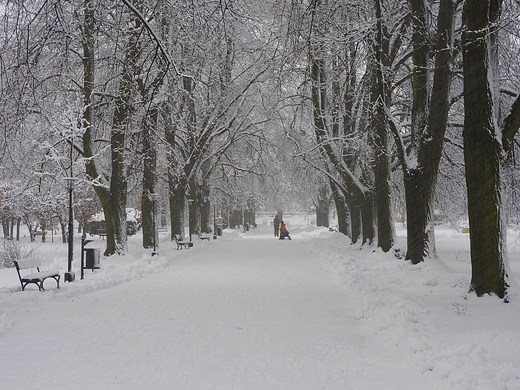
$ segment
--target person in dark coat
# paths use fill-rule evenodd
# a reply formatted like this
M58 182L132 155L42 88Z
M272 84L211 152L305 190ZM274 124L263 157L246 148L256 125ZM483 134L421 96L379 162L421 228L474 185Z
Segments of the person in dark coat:
M280 219L279 219L278 215L276 215L273 222L274 228L274 236L277 237L279 236L280 223Z

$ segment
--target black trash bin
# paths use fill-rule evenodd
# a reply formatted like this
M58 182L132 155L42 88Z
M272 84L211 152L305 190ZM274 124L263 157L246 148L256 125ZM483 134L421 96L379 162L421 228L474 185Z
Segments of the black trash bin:
M85 263L84 268L87 269L100 269L100 253L99 248L84 248L85 252Z

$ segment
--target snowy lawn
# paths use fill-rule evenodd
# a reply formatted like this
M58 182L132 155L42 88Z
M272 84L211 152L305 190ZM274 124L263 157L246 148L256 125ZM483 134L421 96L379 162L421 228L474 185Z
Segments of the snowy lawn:
M437 229L438 259L416 266L369 248L355 248L342 235L311 227L289 227L293 241L280 241L272 237L271 228L262 226L244 234L230 231L212 242L195 240L193 249L179 251L162 236L157 257L140 248L140 237L130 238L130 255L101 258L101 269L94 272L86 269L85 280L79 280L79 260L75 267L76 281L62 284L58 291L53 280L45 281L46 292L39 292L34 284L21 293L15 269L0 269L0 389L11 390L22 388L94 390L195 389L268 389L315 390L320 389L395 390L440 389L481 390L520 389L520 296L513 294L511 303L505 305L495 297L477 298L467 293L470 271L468 236L446 228ZM66 244L39 243L36 249L50 266L66 271ZM520 281L520 248L517 232L510 233L509 253L513 276ZM401 230L398 238L402 246L405 239ZM90 246L104 246L103 240Z

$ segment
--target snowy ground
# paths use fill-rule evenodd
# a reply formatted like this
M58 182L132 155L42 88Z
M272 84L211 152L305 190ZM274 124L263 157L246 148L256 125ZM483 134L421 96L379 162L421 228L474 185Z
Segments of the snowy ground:
M348 245L348 239L339 234L308 226L299 228L289 225L293 241L280 241L271 237L271 228L264 226L244 234L231 231L211 242L195 240L193 249L177 251L164 237L160 243L159 256L150 257L150 252L140 249L139 237L132 237L130 255L101 259L101 271L86 271L85 280L79 280L79 269L75 268L77 280L55 289L53 279L46 282L46 291L41 293L32 286L22 293L14 269L0 269L0 388L6 390L34 387L41 389L135 390L204 389L267 389L314 390L318 389L395 390L440 389L481 390L520 389L520 296L514 295L511 303L505 304L493 297L478 298L467 294L470 272L468 236L446 228L436 229L439 259L415 266L369 248L360 249ZM39 253L53 267L66 268L66 245L47 243L37 245ZM511 232L509 249L512 274L520 281L520 246L516 240L519 232Z

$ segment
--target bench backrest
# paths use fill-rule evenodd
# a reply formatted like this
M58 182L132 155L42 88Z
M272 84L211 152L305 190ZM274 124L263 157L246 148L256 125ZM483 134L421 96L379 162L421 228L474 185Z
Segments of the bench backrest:
M14 261L16 267L21 270L26 269L35 269L41 266L41 259L40 259L36 257L30 257L32 258L17 260L19 261Z
M176 234L175 233L174 238L176 242L182 241L182 239L180 235Z

